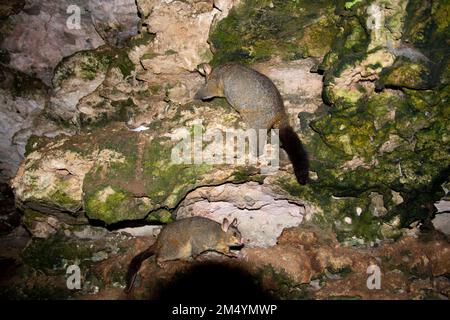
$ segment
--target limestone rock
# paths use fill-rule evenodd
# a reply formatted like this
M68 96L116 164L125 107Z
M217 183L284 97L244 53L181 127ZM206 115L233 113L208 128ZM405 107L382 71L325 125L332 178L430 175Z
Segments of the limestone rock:
M21 165L16 176L12 181L12 187L14 191L17 205L23 208L28 207L45 212L64 211L70 212L76 214L82 205L82 184L85 176L96 161L104 161L108 163L124 161L118 153L109 150L95 151L91 154L82 154L68 150L57 150L67 141L66 137L57 142L49 143L46 150L33 151Z
M207 187L199 188L187 195L186 199L182 202L177 210L177 219L193 216L203 216L221 222L223 218L227 218L231 221L236 217L238 221L238 227L246 241L246 245L258 247L268 247L276 244L276 240L284 228L296 226L300 224L307 209L306 205L295 199L277 194L266 185L261 185L256 182L251 182L238 185L230 184L226 184L215 187Z
M38 238L43 238L45 239L52 235L56 233L60 227L60 222L53 216L42 214L38 212L30 210L26 210L23 219L23 223L32 236Z
M115 44L120 42L137 32L137 24L139 20L134 0L94 1L64 1L50 2L35 0L28 0L20 13L9 17L9 26L2 27L2 33L5 37L1 45L1 49L11 52L9 65L16 69L29 74L34 74L50 86L54 68L63 58L83 50L91 50L105 44L105 41ZM73 16L79 12L79 27L71 28L71 22L76 21Z
M105 61L100 60L90 52L81 52L72 56L59 66L55 73L53 80L53 93L50 99L49 109L55 116L67 121L76 122L76 116L78 112L77 107L79 101L84 97L96 90L105 79L105 75L108 67Z
M436 229L442 232L448 236L449 234L450 236L450 213L448 212L450 209L450 201L446 200L440 200L435 206L437 207L438 211L438 212L432 222L435 228Z
M209 47L207 43L208 32L215 14L221 14L219 10L215 9L211 0L204 1L183 2L179 1L156 1L153 5L150 14L144 21L148 26L148 32L156 34L156 37L147 50L153 54L147 58L146 55L140 58L145 69L150 71L154 74L176 74L185 71L194 71L197 65L207 60L210 55Z
M253 248L243 249L241 253L244 260L257 268L261 268L264 266L271 266L278 272L284 272L291 278L298 283L306 283L310 281L313 274L310 260L307 254L303 251L292 247L280 245L277 245L266 249L260 248Z
M62 128L46 116L46 106L48 98L47 88L39 81L23 74L7 68L0 68L0 92L2 107L0 111L0 180L5 181L15 176L18 167L24 156L26 147L28 140L32 135L53 137L62 133L71 133L70 129Z

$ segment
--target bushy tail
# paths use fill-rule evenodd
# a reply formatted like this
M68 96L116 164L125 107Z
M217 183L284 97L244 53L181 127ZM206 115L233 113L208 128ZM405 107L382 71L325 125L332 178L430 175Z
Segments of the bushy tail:
M284 124L280 126L279 132L280 140L282 144L282 148L286 151L291 162L293 164L294 172L298 182L302 185L308 184L309 178L309 165L308 156L306 151L301 141L298 136L289 124Z
M155 246L153 245L144 251L140 253L131 260L127 273L126 277L126 281L127 287L123 290L127 293L130 293L132 291L137 274L141 266L142 262L152 256L155 252Z

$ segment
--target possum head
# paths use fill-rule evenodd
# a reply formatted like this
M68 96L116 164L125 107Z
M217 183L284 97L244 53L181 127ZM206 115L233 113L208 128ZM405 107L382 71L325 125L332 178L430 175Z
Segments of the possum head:
M215 73L210 65L206 63L202 63L204 64L199 65L197 69L201 75L205 76L206 82L204 86L198 90L193 99L199 100L203 100L210 99L216 97L223 97L224 95L223 85L221 80L219 76Z
M237 221L236 217L230 224L227 218L224 218L222 223L221 225L222 229L225 233L225 240L226 244L230 247L237 246L242 246L244 242L241 234L237 227Z

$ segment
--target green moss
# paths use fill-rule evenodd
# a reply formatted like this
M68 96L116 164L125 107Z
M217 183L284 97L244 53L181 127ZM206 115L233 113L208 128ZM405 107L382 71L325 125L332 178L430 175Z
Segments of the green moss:
M136 106L131 98L126 99L128 100L123 100L115 101L111 102L111 104L116 110L111 120L120 121L127 121L129 118L131 113L136 110L137 106Z
M172 55L177 54L177 51L170 49L168 50L166 50L164 54L167 55Z
M259 175L259 170L253 167L239 167L234 173L234 181L237 183L241 183L249 181L255 181L261 183L263 182L264 178L263 176Z
M111 217L117 210L122 204L127 197L127 194L123 191L116 188L110 188L114 191L111 194L107 195L105 199L100 199L103 198L100 192L94 195L92 195L86 199L86 212L90 217L94 217L103 221L107 223L115 222L115 217ZM103 191L105 192L105 189L109 190L105 188Z
M129 40L127 44L127 47L132 48L138 46L147 45L155 38L155 34L149 33L142 33L138 35Z
M448 18L450 15L450 3L447 1L435 1L437 2L433 2L431 10L432 10L432 15L436 25L436 30L438 33L442 33L449 30L449 28L450 22Z
M266 290L270 290L274 297L279 299L300 300L304 300L311 299L312 295L308 288L308 284L301 284L294 281L284 270L280 271L276 270L271 266L267 266L261 267L256 275L256 280L262 284L260 285L264 284L264 279L271 278L271 288L262 288Z
M83 58L79 66L80 70L80 75L82 79L87 80L94 80L99 72L105 72L107 69L111 61L110 56L106 55L98 54L96 52L86 51L81 54Z
M326 271L334 275L338 275L342 278L346 277L347 276L351 273L352 273L352 270L350 266L345 266L345 267L337 269L335 269L331 267L329 267L325 270L328 270Z
M70 194L68 194L63 190L67 190L67 186L62 183L63 185L62 186L60 182L59 188L49 195L53 202L63 208L75 208L79 206L80 205L80 201L76 199L73 199Z
M212 169L212 166L204 163L196 165L194 164L171 164L171 151L174 144L167 138L155 138L147 146L145 152L143 166L144 174L149 180L146 189L146 193L157 203L165 203L170 207L174 207L192 188L196 186L199 180Z
M152 52L149 52L145 53L145 54L141 56L140 60L149 60L154 58L158 56L159 54Z
M120 70L124 78L130 76L135 69L135 66L128 56L127 52L123 50L117 52L116 56L113 58L112 65L118 67Z
M124 220L143 219L151 212L150 219L166 222L171 219L170 215L163 211L158 213L158 209L165 208L170 211L185 197L188 192L200 185L200 181L204 180L206 175L212 170L212 166L204 163L196 165L192 164L178 164L172 163L171 156L172 150L175 145L169 138L158 135L150 141L140 142L136 133L128 131L119 131L112 140L106 130L98 129L95 138L102 149L114 150L125 156L125 160L120 162L112 162L107 165L96 164L85 177L83 185L85 210L88 217L101 220L109 224ZM164 123L157 121L151 124L151 130L157 132Z
M337 30L332 20L334 4L330 1L283 1L247 0L231 10L228 16L217 24L210 35L210 40L216 50L212 63L216 65L228 61L238 61L249 63L270 59L271 55L278 55L285 59L296 59L306 56L322 56L327 52L333 37Z
M11 72L12 79L11 84L10 91L13 96L22 97L32 95L35 93L46 93L47 89L46 85L42 83L42 81L33 76L26 74L16 70L7 69L5 68L7 72ZM2 71L2 67L0 65L0 71Z
M24 263L47 274L65 274L67 265L73 264L77 264L81 267L89 265L90 261L91 251L89 245L78 240L69 239L57 234L55 234L46 239L34 239L31 243L23 252L22 256Z
M150 200L145 197L136 197L128 191L116 186L107 186L103 185L96 188L96 192L90 192L85 198L85 206L86 214L89 218L103 221L107 224L111 224L117 222L125 220L138 220L144 218L152 208L152 204Z
M385 70L384 71L378 85L382 84L383 86L390 87L402 87L414 89L426 89L430 88L430 71L424 64L408 61L402 59L392 67Z
M46 215L37 211L28 208L24 210L24 214L23 214L21 222L26 228L31 229L35 221L38 221L46 217Z
M38 148L39 144L39 137L35 135L31 135L28 139L27 143L25 147L25 152L24 156L26 157L27 156L32 152Z
M152 211L146 218L147 221L151 222L155 222L155 221L164 223L168 223L174 221L173 215L171 214L173 213L168 210L164 209L157 209L159 210Z
M345 9L349 10L355 5L361 2L363 0L352 0L354 1L349 1L345 3Z

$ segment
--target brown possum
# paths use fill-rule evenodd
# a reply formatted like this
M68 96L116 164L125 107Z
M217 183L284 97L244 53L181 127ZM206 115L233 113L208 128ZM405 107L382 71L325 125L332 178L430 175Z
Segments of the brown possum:
M227 63L213 69L209 64L202 64L199 69L200 73L206 76L207 80L206 84L197 92L194 98L203 100L215 97L225 97L230 104L238 111L250 128L257 129L270 129L275 128L279 129L279 135L282 145L294 167L294 172L298 182L303 185L307 183L309 178L309 163L307 153L303 145L298 136L290 125L284 106L282 98L277 88L269 78L253 69L236 63Z
M124 292L128 293L131 292L137 274L143 261L154 255L157 263L162 268L162 262L166 261L182 259L186 260L191 257L195 257L206 251L215 251L233 257L237 256L230 252L230 247L239 246L243 246L243 239L237 227L237 219L233 219L231 225L226 217L221 224L209 219L202 217L192 217L176 221L165 226L161 231L155 243L147 249L133 258L129 266L126 278L127 285Z

